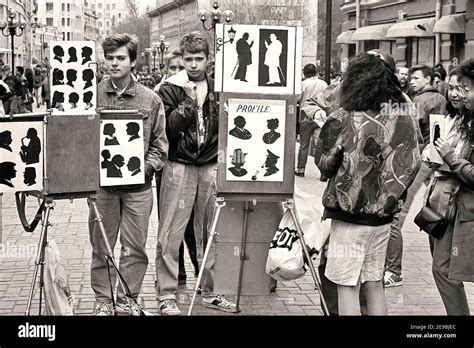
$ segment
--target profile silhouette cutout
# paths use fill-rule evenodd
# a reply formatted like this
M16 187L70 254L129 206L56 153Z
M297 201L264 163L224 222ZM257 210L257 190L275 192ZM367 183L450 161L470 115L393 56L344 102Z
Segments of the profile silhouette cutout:
M4 185L10 187L14 187L13 183L10 181L17 176L16 175L15 163L6 161L8 162L4 162L0 163L0 185Z
M126 124L127 130L126 128L127 135L129 135L130 136L129 141L130 142L141 137L139 135L140 125L136 122L130 122Z
M90 61L92 61L92 58L91 58L93 51L91 47L85 46L82 49L82 56L83 60L82 61L82 65Z
M12 152L12 150L10 146L13 141L12 139L12 135L10 131L6 130L7 131L0 132L0 148L2 148L8 151Z
M56 68L54 70L53 68L52 80L53 80L52 84L55 85L64 85L64 74L63 70Z
M266 167L266 171L264 175L265 176L270 176L274 174L279 171L279 168L276 167L277 161L278 163L279 156L276 155L269 150L267 150L267 157L264 166Z
M64 99L64 94L63 92L55 91L53 95L52 101L52 105L51 103L52 108L55 108L60 111L64 111L64 107L63 104L65 100Z
M234 176L241 177L247 174L247 170L242 166L245 164L245 158L247 154L248 153L243 153L242 149L234 149L231 162L234 166L235 167L229 167L229 170Z
M272 144L279 138L281 134L280 133L275 131L275 129L277 129L279 125L279 121L276 117L275 119L271 119L267 120L267 127L270 131L264 134L263 137L263 142L266 144Z
M103 130L103 134L107 136L106 137L104 143L105 146L118 145L119 145L119 143L115 135L114 134L116 130L113 124L111 123L107 123L106 125L105 123Z
M101 163L101 168L106 170L111 163L110 158L111 158L111 154L110 154L109 150L103 150L101 153L102 158L103 156L103 160Z
M239 139L245 140L249 139L253 136L252 135L248 130L244 128L246 124L246 121L244 117L239 115L240 116L235 117L234 119L234 123L235 127L229 131L229 134Z
M21 139L20 156L21 160L27 165L37 163L39 163L39 156L41 152L41 144L36 128L29 128L26 136Z
M57 45L55 47L54 45L53 51L54 55L55 55L53 59L57 60L62 63L62 59L64 56L64 50L61 46Z
M74 92L69 95L69 102L71 106L71 109L73 109L77 108L77 104L79 100L79 95L76 93Z
M74 69L68 69L66 72L67 82L66 84L74 88L74 84L73 84L77 79L77 71Z
M24 173L24 182L27 186L31 186L35 184L36 184L36 169L33 167L26 167Z
M68 63L73 62L77 62L77 56L76 49L75 47L71 47L68 49L68 53L70 57L68 61L67 61Z
M94 106L92 103L93 93L92 91L88 91L84 93L83 98L83 102L86 104L85 109L86 111Z
M83 79L86 83L84 87L85 90L93 85L92 81L94 78L94 73L92 69L87 69L83 71L82 76Z
M432 140L433 144L439 137L440 139L440 125L438 124L434 124L433 133L433 142Z
M128 162L127 167L130 172L131 172L131 176L134 176L141 172L140 165L141 167L141 162L139 158L137 157L131 157Z
M110 164L107 169L107 177L122 177L122 173L120 168L125 164L124 159L122 155L115 155L112 159Z

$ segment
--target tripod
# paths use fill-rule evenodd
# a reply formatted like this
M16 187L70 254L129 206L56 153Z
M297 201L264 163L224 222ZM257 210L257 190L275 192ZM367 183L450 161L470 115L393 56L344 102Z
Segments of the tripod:
M315 269L306 244L301 226L296 213L294 199L292 198L285 201L284 206L289 209L296 227L300 242L310 270L315 286L314 290L318 291L320 298L323 314L327 316L329 313L324 297L321 291L321 281ZM236 314L240 311L239 307L242 284L244 261L248 259L246 252L246 242L248 230L248 216L251 211L249 205L249 201L245 202L244 215L240 253L240 260L239 277L237 293ZM224 197L217 197L215 205L217 209L213 219L210 232L202 262L202 265L205 265L210 252L211 244L218 233L216 233L217 222L222 209L226 204ZM188 316L191 315L195 300L201 281L204 269L204 266L201 266L194 289L192 298L188 312Z

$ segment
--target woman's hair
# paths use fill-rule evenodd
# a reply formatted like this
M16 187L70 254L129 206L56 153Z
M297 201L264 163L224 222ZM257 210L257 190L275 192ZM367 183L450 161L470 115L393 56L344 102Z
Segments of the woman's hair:
M455 108L449 98L448 96L447 99L447 103L446 108L450 117L453 118L454 118L459 114L459 110ZM458 67L451 69L448 75L448 83L452 76L457 76L459 79L460 73L460 68ZM446 92L449 93L449 91Z
M390 101L404 103L406 100L403 95L399 81L396 76L384 62L383 60L376 56L365 53L361 53L350 61L348 68L344 76L341 91L341 106L347 111L363 111L372 110L378 112L383 108L383 104Z
M114 51L118 48L124 46L127 48L129 55L130 61L134 62L137 58L138 46L138 39L136 35L132 35L124 33L125 34L114 34L106 37L102 44L102 46L104 53L105 58L109 52L110 53Z
M178 57L182 57L182 54L180 50L178 49L174 49L171 53L167 54L164 59L165 66L168 67L169 65L170 60L171 60Z
M465 139L474 144L474 126L473 122L474 118L474 110L469 110L464 108L460 116L461 116L460 121L459 119L458 129ZM472 85L474 85L474 57L466 61L459 67L460 71L460 79L461 81L466 79L469 80Z

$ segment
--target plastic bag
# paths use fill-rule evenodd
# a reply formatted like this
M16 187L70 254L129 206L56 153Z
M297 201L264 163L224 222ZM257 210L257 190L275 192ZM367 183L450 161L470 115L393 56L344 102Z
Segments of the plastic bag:
M301 277L305 274L306 270L304 263L303 251L300 239L297 232L296 227L292 218L291 212L287 209L271 242L265 269L266 273L276 280L285 281L297 279Z

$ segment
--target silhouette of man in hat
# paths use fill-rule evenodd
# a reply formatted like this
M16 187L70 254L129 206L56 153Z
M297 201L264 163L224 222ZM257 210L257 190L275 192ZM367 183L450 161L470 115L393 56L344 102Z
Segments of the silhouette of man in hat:
M266 151L268 152L267 157L265 163L265 167L267 168L265 173L264 176L269 176L274 174L279 171L279 168L276 167L276 165L278 161L279 156L276 155L269 150Z

